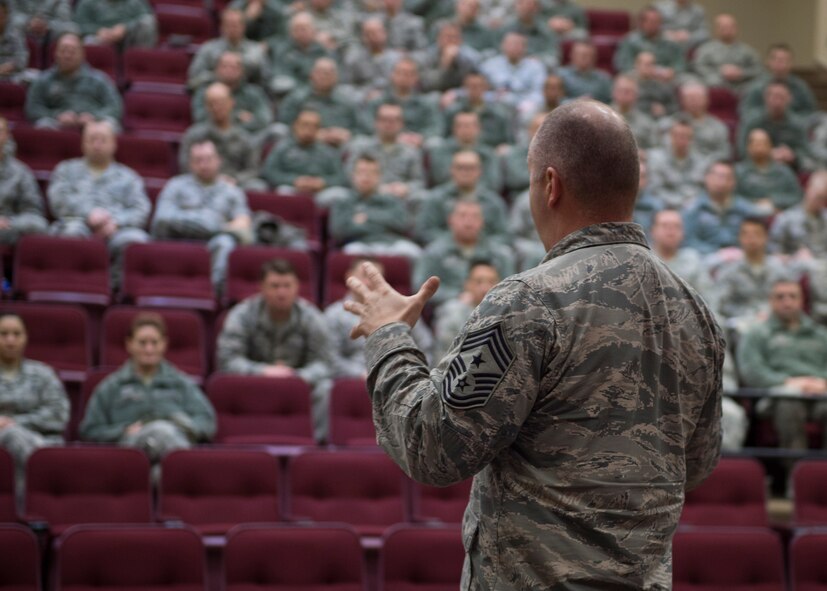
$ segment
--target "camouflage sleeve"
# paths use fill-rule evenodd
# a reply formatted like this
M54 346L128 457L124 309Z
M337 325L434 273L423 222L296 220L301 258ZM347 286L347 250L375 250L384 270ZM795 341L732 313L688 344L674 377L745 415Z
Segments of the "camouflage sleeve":
M368 370L368 386L372 399L374 420L380 444L410 477L427 484L444 486L461 481L477 473L513 442L538 397L554 338L554 322L548 310L525 284L519 281L506 281L493 288L470 318L449 353L430 374L423 353L416 347L407 324L395 323L384 326L368 337L365 351Z
M74 21L78 25L80 33L83 37L96 34L99 29L99 14L100 7L97 3L86 1L82 1L77 4L74 11Z
M44 72L32 83L27 92L24 110L27 118L30 122L35 122L41 119L54 117L58 114L58 110L50 107L47 98L48 87L51 81L51 77L48 72Z
M186 376L182 376L184 392L184 407L180 415L172 417L176 422L180 421L191 437L196 441L209 441L214 437L216 430L216 422L215 411L203 392L194 382Z
M91 197L79 194L76 185L80 174L77 168L73 165L75 161L69 160L60 163L52 173L47 191L48 200L52 212L55 218L60 219L74 217L86 218L93 207L93 201Z
M322 314L314 309L304 310L306 316L304 328L307 332L307 341L306 362L303 367L297 368L296 372L302 379L311 384L316 384L322 380L329 378L331 374L331 346L328 339L326 326Z
M32 173L28 168L21 164L20 182L18 186L18 203L15 214L8 216L13 229L23 233L45 232L48 225L43 213L43 203L38 185Z
M65 428L69 418L70 405L65 389L55 372L50 367L42 367L37 382L37 386L31 390L38 395L39 403L31 412L15 416L14 420L22 427L36 431L42 434L61 434Z
M781 385L790 376L786 373L774 370L769 362L771 353L766 349L765 345L768 339L766 334L761 325L757 325L746 333L740 340L737 349L737 365L739 374L746 386L761 388L768 388Z
M113 422L111 410L111 405L120 388L115 373L102 381L95 390L87 405L83 418L79 427L79 438L84 441L107 443L117 442L128 427L128 423L120 422Z
M722 438L721 426L724 352L726 351L726 344L719 330L716 340L709 342L707 354L713 363L714 372L713 379L709 381L710 388L706 395L706 399L692 433L687 442L685 457L686 469L686 479L685 490L691 490L703 482L716 466L720 457Z
M219 368L223 371L236 374L260 374L268 364L254 361L248 357L248 335L255 327L251 326L252 320L247 306L243 301L230 311L217 341L217 356Z
M151 203L146 193L142 178L129 169L126 173L128 191L110 200L110 210L117 225L122 228L127 227L142 228L146 225L151 208Z

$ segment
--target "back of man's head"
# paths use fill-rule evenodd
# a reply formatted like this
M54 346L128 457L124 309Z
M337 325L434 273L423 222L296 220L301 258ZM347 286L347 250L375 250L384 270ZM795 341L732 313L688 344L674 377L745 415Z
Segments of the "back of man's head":
M638 191L639 173L638 148L634 137L628 125L613 109L602 103L591 100L576 100L558 107L547 116L537 132L531 145L532 181L544 184L547 168L554 168L567 192L577 201L585 213L607 221L624 218L631 214Z

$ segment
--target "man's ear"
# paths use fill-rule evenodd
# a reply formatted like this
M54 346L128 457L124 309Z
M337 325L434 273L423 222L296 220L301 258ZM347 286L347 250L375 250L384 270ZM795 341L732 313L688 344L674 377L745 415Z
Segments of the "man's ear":
M547 167L545 172L546 188L546 204L549 209L552 209L559 205L560 199L562 195L562 185L560 177L558 173L554 167Z

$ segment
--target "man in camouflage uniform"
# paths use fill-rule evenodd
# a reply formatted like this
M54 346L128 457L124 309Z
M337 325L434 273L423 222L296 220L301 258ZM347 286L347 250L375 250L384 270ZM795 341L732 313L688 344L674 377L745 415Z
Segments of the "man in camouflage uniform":
M269 37L280 36L286 35L286 26L288 3L278 0L232 0L229 7L243 12L246 23L246 36L253 41L266 41Z
M748 86L739 104L739 112L742 120L762 110L764 106L764 94L768 85L773 82L780 82L786 85L792 96L790 107L791 111L800 118L809 119L818 109L818 103L812 90L804 79L792 73L794 58L792 50L787 44L772 44L768 50L765 64L767 69Z
M274 118L273 111L270 101L263 89L258 85L248 82L245 78L243 63L241 55L232 51L227 51L219 57L215 67L214 77L216 81L224 84L230 89L233 100L232 122L257 138L261 135L265 135ZM206 87L202 87L195 93L192 103L192 118L195 123L204 123L210 118L206 105Z
M354 101L338 84L338 71L336 63L333 59L324 57L316 61L310 74L309 86L298 87L285 97L279 107L279 120L287 126L291 126L300 112L304 110L310 110L319 113L322 127L319 131L318 140L335 147L339 147L348 142L353 134L360 132L362 127L359 109Z
M548 19L547 26L560 37L565 40L583 39L589 37L588 22L588 16L584 8L575 0L541 0L541 13L543 17Z
M217 341L217 358L219 370L230 373L276 377L297 376L312 386L312 408L315 436L320 441L326 441L329 421L328 410L331 364L331 357L325 321L320 311L313 304L299 298L299 279L295 270L289 262L279 259L266 262L262 269L261 292L242 301L230 310Z
M417 56L425 50L428 44L424 20L420 17L412 14L403 8L404 0L383 0L383 13L382 17L388 34L388 43L390 47L412 56Z
M658 0L654 5L663 17L663 33L664 37L679 44L683 48L690 49L699 45L710 37L706 22L705 8L695 0Z
M533 116L526 127L526 131L517 143L500 150L503 172L504 186L508 193L512 197L528 189L530 179L525 166L530 142L547 114L539 113Z
M687 82L680 87L679 96L681 110L673 116L659 120L659 127L664 136L668 136L669 132L675 119L683 117L689 120L693 129L693 145L696 151L710 162L730 159L732 154L732 147L729 137L729 129L722 121L708 112L709 100L709 90L705 85L694 82Z
M78 25L82 36L87 43L109 45L114 45L121 49L131 47L154 47L157 40L157 22L151 6L144 0L80 0L75 8L74 19Z
M307 12L299 12L292 16L289 23L288 37L274 36L268 40L268 53L272 68L272 76L269 82L270 91L278 96L283 96L298 87L305 85L309 79L312 67L319 58L331 56L329 50L319 43L316 39L316 30L313 17Z
M152 221L151 232L154 238L165 240L205 240L212 257L212 283L220 292L224 282L228 257L237 244L251 242L251 218L244 193L236 186L226 181L220 173L221 159L213 142L206 140L194 143L189 148L189 168L192 173L177 176L169 180L158 197L157 208Z
M684 51L681 46L665 37L662 30L662 17L658 10L651 6L646 6L638 14L638 29L630 32L620 41L612 61L617 72L628 72L633 69L635 58L640 52L647 51L654 54L658 68L658 77L665 81L675 81L677 75L681 74L685 69Z
M815 259L827 259L827 171L821 170L814 173L809 179L801 203L782 212L774 220L771 228L770 239L774 251L785 256L806 262Z
M269 154L262 168L262 177L270 186L281 192L292 192L317 195L321 203L329 203L328 196L320 197L323 190L342 186L344 182L340 156L336 150L318 141L318 136L321 125L321 117L317 112L307 110L299 113L293 123L291 136L278 144ZM342 194L334 190L330 195L329 199L339 198Z
M107 120L118 130L123 108L119 93L107 75L90 67L85 60L85 54L80 36L69 33L61 36L56 43L53 67L41 73L28 90L26 99L25 112L28 119L38 127L61 128L79 128L91 121Z
M555 31L548 27L547 19L540 15L540 0L515 0L513 14L503 24L500 33L504 35L510 33L518 33L526 38L526 55L539 59L549 69L554 69L560 62L560 39Z
M693 68L707 86L724 87L736 92L741 92L762 71L761 58L754 48L738 40L738 27L735 17L729 14L720 14L715 17L714 28L715 39L709 40L698 48L693 57Z
M80 427L80 436L83 440L104 443L116 443L142 449L153 463L159 462L166 453L212 439L216 431L215 411L202 391L190 378L164 359L168 341L166 327L162 317L156 313L142 312L134 319L125 343L129 358L120 368L105 378L96 388L90 400Z
M24 34L12 22L10 11L9 0L0 0L0 81L10 81L16 83L26 81L27 77L26 69L29 61L29 52Z
M461 589L671 589L671 541L680 517L685 491L698 485L716 465L720 452L721 373L725 343L705 303L649 251L641 227L630 223L638 184L638 151L628 126L604 104L581 100L554 110L535 137L530 154L532 212L548 254L542 265L504 281L491 290L471 316L448 354L431 373L410 337L410 327L440 283L430 277L417 294L406 298L396 293L368 266L368 282L348 281L360 299L346 307L362 317L353 335L367 335L368 382L379 443L410 477L432 485L448 485L475 475L462 535L466 554Z
M358 318L346 310L344 306L345 302L354 298L353 293L349 292L344 298L328 305L324 311L324 318L327 324L331 355L332 379L346 377L366 379L367 374L364 354L365 338L351 339L351 331L358 323ZM431 359L430 351L433 347L433 336L427 325L423 322L417 322L412 331L412 336L419 347L426 353L426 358ZM368 259L360 258L353 258L346 272L345 279L353 275L361 280L365 279L362 264ZM373 263L382 273L384 269L381 263L374 261Z
M612 100L611 105L614 110L624 118L631 128L638 144L641 149L646 150L653 148L660 144L660 138L655 120L641 110L638 104L639 90L637 80L627 75L621 74L615 77L612 89Z
M434 275L440 277L441 285L440 293L433 298L433 304L438 306L462 293L471 262L478 259L489 260L496 267L501 277L511 275L515 269L513 255L510 248L495 240L485 240L482 231L485 220L482 207L479 202L459 200L454 203L447 216L447 224L449 232L438 237L428 244L423 253L415 262L412 277L412 283L417 286L430 276Z
M508 231L506 225L507 212L504 202L500 196L492 191L481 181L483 163L476 152L462 150L453 155L450 168L451 180L431 191L422 203L416 221L415 233L420 242L426 244L447 233L448 229L446 222L448 215L453 209L456 202L463 201L479 203L484 213L485 223L483 234L485 238L503 242L507 241Z
M25 164L14 158L9 149L9 133L7 120L0 116L0 244L8 245L16 243L21 235L46 232L47 227L40 190L30 169Z
M758 407L759 414L772 417L782 447L790 449L807 449L806 421L810 418L823 422L827 421L827 401L815 402L784 397L785 392L809 395L827 393L827 329L817 324L803 312L803 295L800 283L795 278L778 278L772 286L769 300L772 312L768 319L752 328L739 342L737 353L738 368L743 382L749 387L766 388L782 396L761 400Z
M246 80L253 83L262 84L266 82L269 74L269 61L262 44L250 40L245 37L244 13L239 10L228 8L221 14L221 36L209 41L200 46L189 67L188 74L188 85L190 90L194 91L213 82L214 78L215 67L221 55L228 51L241 54Z
M69 418L69 401L63 386L52 368L43 363L25 358L24 353L27 342L27 332L22 319L14 313L0 313L0 446L9 452L15 462L17 487L20 494L24 489L24 475L27 458L38 448L63 444L62 435Z
M361 28L361 42L352 44L345 52L342 59L343 67L343 81L349 84L356 96L364 100L373 100L386 89L396 62L402 57L402 53L388 46L387 32L381 18L373 17L363 21Z
M633 71L627 74L638 82L638 98L637 105L640 110L653 118L658 120L677 111L678 107L674 84L670 81L664 81L657 76L657 68L654 55L647 51L642 51L636 55Z
M445 24L452 24L459 27L462 40L467 46L480 53L484 58L496 53L498 41L498 34L480 19L481 10L479 0L457 0L454 15L437 21L431 28L431 32L439 32Z
M477 113L481 128L480 141L493 148L513 143L514 139L512 130L514 113L509 111L506 106L487 97L490 87L485 77L476 71L466 75L463 82L463 93L457 96L456 100L444 110L445 129L451 129L454 118L460 112L473 112Z
M470 73L476 71L480 56L477 51L464 43L460 26L451 22L445 22L440 27L437 34L436 43L427 48L419 59L422 66L421 73L421 91L426 92L436 92L440 93L449 92L460 86L464 78Z
M128 244L148 241L150 236L144 231L150 214L151 204L146 194L142 178L132 169L115 161L117 142L114 130L108 122L97 122L85 125L82 137L83 157L64 161L57 166L51 175L48 190L49 205L56 220L50 229L51 233L59 235L102 238L107 241L112 260L111 273L114 287L120 284L123 254Z
M472 151L479 156L482 167L482 178L485 185L492 191L499 191L502 184L502 175L497 154L495 150L481 142L481 127L479 117L476 112L463 112L456 113L452 122L452 133L451 137L433 144L427 151L429 164L431 185L436 186L449 182L452 175L451 169L454 156L461 151Z
M709 162L694 150L694 130L687 119L677 118L672 121L668 146L651 149L648 154L649 188L653 196L669 207L680 208L692 203L703 190L703 178Z
M581 40L574 43L571 49L570 58L570 64L559 69L559 74L564 83L566 97L575 98L583 96L593 98L607 103L611 102L611 94L612 80L610 75L606 72L597 68L597 48L590 40Z
M748 134L745 157L735 167L737 182L736 192L754 203L758 207L769 214L797 205L801 201L802 189L797 176L790 167L772 159L773 145L768 133L760 128L755 128Z
M396 104L381 104L376 111L373 136L361 136L354 139L346 148L346 168L351 171L356 160L362 156L369 155L380 163L382 174L382 183L380 191L394 196L407 202L413 211L413 203L421 199L425 183L422 153L420 149L403 140L404 118L402 107Z
M12 23L26 34L41 38L49 34L54 38L68 32L77 32L78 28L72 19L72 5L70 0L12 0Z
M222 159L221 173L228 181L248 189L257 190L266 190L266 184L258 178L258 168L260 153L256 140L246 131L242 125L234 121L235 102L230 88L221 82L216 82L208 85L204 97L208 119L202 123L196 123L189 127L182 138L179 150L179 170L188 171L190 148L194 143L209 140L214 144Z

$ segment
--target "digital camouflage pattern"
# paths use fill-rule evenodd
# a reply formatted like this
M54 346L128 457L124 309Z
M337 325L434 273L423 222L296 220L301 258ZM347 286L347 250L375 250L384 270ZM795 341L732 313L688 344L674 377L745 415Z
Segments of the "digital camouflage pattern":
M79 70L71 75L62 75L55 66L43 72L28 89L25 106L26 117L37 125L46 126L55 126L58 115L64 112L87 113L94 115L98 120L109 120L117 127L122 116L123 106L121 98L113 82L106 74L87 65L83 65Z
M21 235L31 233L41 233L46 231L47 223L43 213L43 203L37 183L30 169L24 164L11 156L0 154L0 217L7 218L10 224L9 228L0 230L0 244L14 244Z
M626 223L605 223L584 228L559 241L540 266L498 284L473 313L449 354L430 373L405 324L395 322L374 332L367 340L368 383L379 442L410 477L434 485L448 485L476 475L463 526L463 541L467 554L462 580L462 589L671 589L671 542L683 505L684 491L700 484L719 460L722 367L725 345L721 332L701 298L651 254L640 226ZM452 375L458 356L467 368Z

